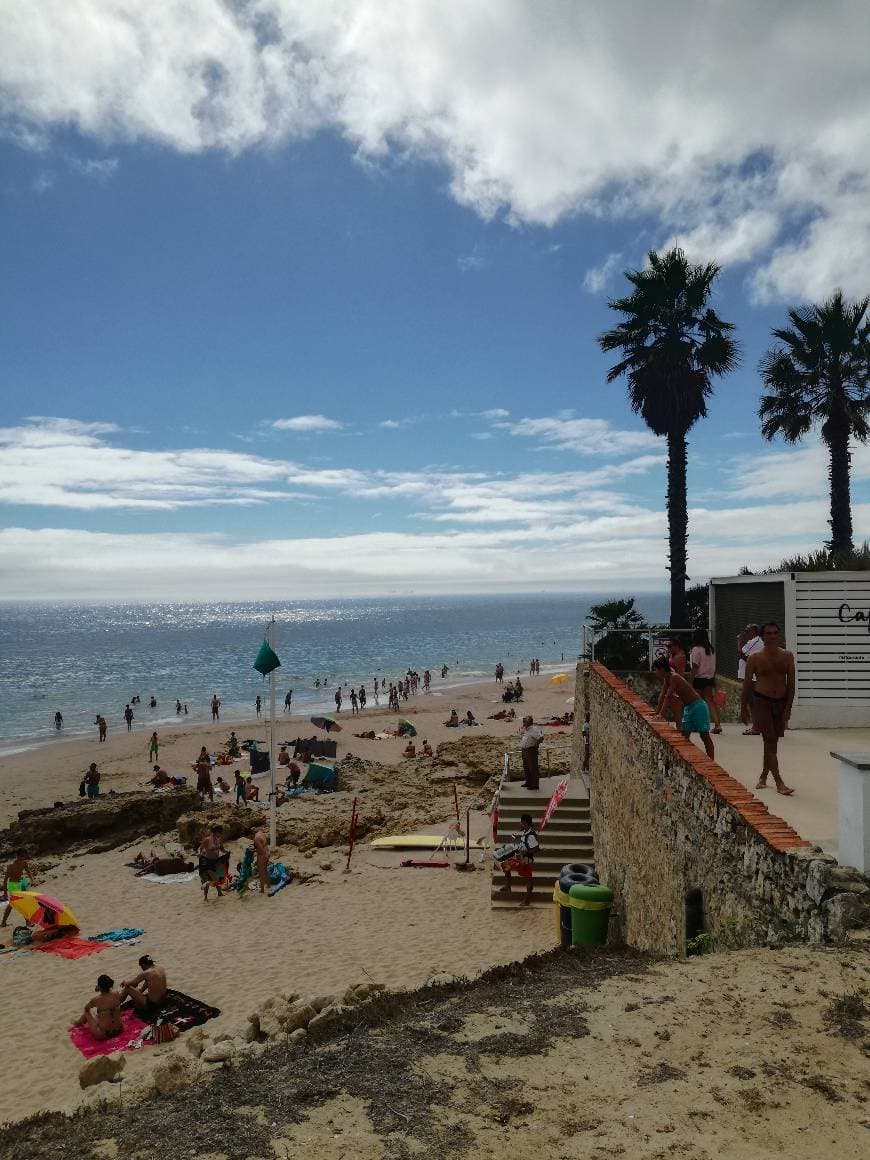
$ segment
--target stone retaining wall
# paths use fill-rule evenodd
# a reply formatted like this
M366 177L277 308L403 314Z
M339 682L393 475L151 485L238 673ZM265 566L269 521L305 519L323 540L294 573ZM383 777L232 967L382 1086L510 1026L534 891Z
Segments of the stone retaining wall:
M602 881L615 891L615 914L611 934L640 949L670 955L683 955L686 947L685 899L691 889L702 891L705 927L713 946L747 946L797 937L817 942L843 940L849 927L866 921L870 915L870 885L857 871L837 867L835 860L807 842L744 787L669 724L655 718L648 703L602 666L593 662L586 676L591 720L591 812L596 864ZM578 680L578 703L584 683Z

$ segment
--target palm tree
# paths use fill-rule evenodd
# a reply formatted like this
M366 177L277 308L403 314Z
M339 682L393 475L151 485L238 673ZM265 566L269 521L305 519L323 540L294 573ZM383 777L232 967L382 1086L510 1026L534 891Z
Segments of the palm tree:
M730 336L733 325L722 320L707 304L719 269L716 264L690 265L682 249L674 248L661 255L651 250L646 269L624 272L634 290L626 297L610 301L608 306L626 316L614 329L605 332L597 339L603 351L622 350L623 357L608 373L607 382L626 375L630 404L655 434L667 438L667 511L669 530L669 561L671 597L670 627L686 627L686 568L688 521L686 488L687 434L698 419L707 415L707 400L712 393L712 377L730 372L738 362L738 346Z
M870 321L867 316L870 297L850 304L839 290L824 303L788 311L791 326L771 331L781 344L770 349L760 361L759 371L769 393L762 395L758 413L763 437L769 441L779 434L790 444L798 441L817 423L821 423L821 435L829 454L831 552L835 560L847 561L854 552L850 497L850 438L865 443L870 435Z

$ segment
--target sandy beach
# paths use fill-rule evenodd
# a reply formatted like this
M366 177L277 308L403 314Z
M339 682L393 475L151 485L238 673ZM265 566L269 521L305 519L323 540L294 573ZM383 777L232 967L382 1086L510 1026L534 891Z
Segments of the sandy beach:
M102 853L36 859L39 886L63 900L75 913L85 936L120 927L142 928L145 933L136 945L118 946L75 961L33 951L0 956L0 1023L15 1048L16 1068L7 1072L0 1096L0 1121L47 1109L72 1108L82 1099L77 1076L83 1059L70 1042L67 1029L92 994L97 973L106 972L117 981L134 975L139 954L149 953L168 970L170 984L222 1010L218 1030L240 1030L250 1012L276 991L291 988L305 994L332 992L369 979L395 986L416 986L441 973L467 975L553 945L552 916L547 910L494 911L490 908L488 863L475 873L401 868L402 854L374 852L365 840L356 848L350 874L345 874L340 844L307 852L285 846L275 853L304 877L271 899L252 894L203 901L197 880L172 885L139 881L125 865L141 847L160 848L160 841L150 838ZM19 811L78 797L78 783L91 760L99 762L102 792L132 790L149 776L148 731L113 731L106 743L78 740L10 756L0 763L0 818L6 826ZM404 740L358 740L352 733L395 727L397 715L370 709L356 717L342 711L337 759L348 754L394 768L395 784L377 786L379 809L394 801L396 829L408 830L417 817L450 819L453 780L428 778L414 767L414 792L405 792L401 760ZM444 695L417 695L401 709L433 747L464 734L515 738L519 724L485 720L501 707L500 689L491 681ZM230 723L207 728L179 728L161 734L160 762L169 772L188 772L202 744L213 750L228 736ZM568 681L553 685L547 675L525 681L527 692L521 709L540 719L566 712L573 697L573 673ZM352 792L346 790L326 798L309 796L280 807L281 818L350 817ZM278 741L314 733L307 719L283 714L278 729ZM453 730L443 724L454 706L462 716L470 708L482 728ZM135 1077L163 1047L129 1053L126 1076ZM232 723L239 737L267 738L265 722ZM481 796L477 787L459 782L461 807ZM474 814L472 836L488 834L488 818ZM230 843L234 863L248 842ZM370 800L361 784L360 801L364 818ZM564 745L568 734L554 732L554 746Z

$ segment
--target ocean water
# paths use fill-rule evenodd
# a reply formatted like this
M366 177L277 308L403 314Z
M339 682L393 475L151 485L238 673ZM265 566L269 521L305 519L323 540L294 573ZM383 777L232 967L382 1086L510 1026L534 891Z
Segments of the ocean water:
M331 708L335 685L364 683L370 697L373 677L399 678L409 668L432 671L434 693L448 695L452 687L488 674L500 660L508 673L527 672L529 659L536 656L547 666L564 664L570 672L581 647L581 626L590 605L611 596L547 594L515 596L459 596L286 602L150 604L0 603L0 754L92 732L96 713L106 717L111 733L124 727L124 705L138 693L135 727L152 729L176 721L175 698L188 703L188 721L209 720L212 693L221 698L221 719L229 722L251 716L258 692L268 712L268 684L252 667L271 616L276 619L278 714L287 690L293 689L293 711L311 713ZM640 610L654 622L667 616L667 597L651 593L637 602ZM56 709L62 712L65 726L58 734L53 723ZM313 685L316 678L329 681L326 693ZM450 666L446 679L439 677L442 664ZM153 693L158 707L147 706Z

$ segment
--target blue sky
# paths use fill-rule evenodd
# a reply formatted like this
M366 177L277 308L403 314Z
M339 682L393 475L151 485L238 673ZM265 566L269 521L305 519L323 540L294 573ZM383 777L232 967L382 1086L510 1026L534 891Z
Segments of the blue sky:
M630 3L581 22L570 4L470 3L461 18L423 0L400 7L326 2L319 11L284 0L230 6L207 0L160 9L79 0L34 11L0 0L12 34L0 49L0 240L4 257L0 337L0 592L3 596L274 596L443 589L665 587L664 449L629 411L622 383L609 386L596 335L615 321L606 303L649 249L679 239L693 258L723 263L714 307L738 327L743 366L717 386L709 417L690 434L690 573L699 580L817 546L827 535L825 456L814 437L793 451L757 437L758 359L787 306L832 292L866 293L870 237L866 66L851 44L870 23L863 5L834 4L823 21L811 5L791 5L776 23L747 4L744 24L685 23L686 6L672 3L671 37L700 37L698 69L681 85L650 74L649 40L667 33ZM853 458L856 535L868 534L870 458L860 447ZM778 45L780 80L771 86L763 50Z

